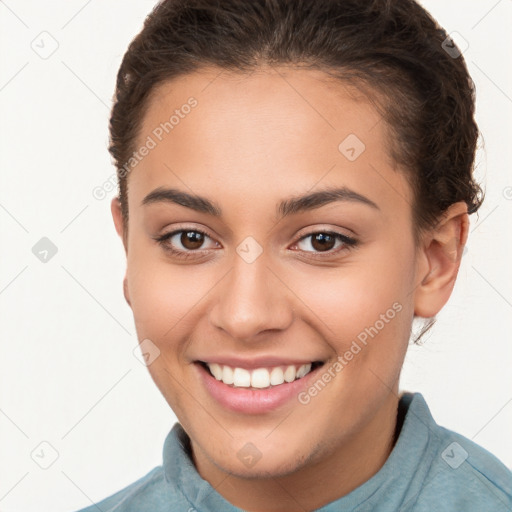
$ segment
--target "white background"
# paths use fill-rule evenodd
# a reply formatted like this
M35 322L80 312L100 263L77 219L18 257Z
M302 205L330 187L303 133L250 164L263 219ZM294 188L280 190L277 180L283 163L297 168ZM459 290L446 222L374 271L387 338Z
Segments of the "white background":
M2 60L0 71L1 134L0 139L0 214L2 246L0 268L1 353L0 362L0 511L73 511L125 487L161 463L162 442L176 418L132 352L137 343L131 312L123 298L124 253L111 221L109 202L115 191L102 201L94 198L91 191L115 173L107 151L109 110L118 66L130 40L135 36L156 1L73 0L61 1L0 0L0 29ZM477 120L484 137L478 155L478 176L485 182L487 197L478 217L472 216L471 234L454 293L423 347L412 346L404 367L401 388L423 393L437 422L478 442L512 468L512 342L511 232L512 210L511 140L512 86L510 61L512 8L511 0L446 1L428 0L423 4L449 32L456 31L470 44L464 55L477 88ZM47 264L38 261L31 249L42 237L49 237L59 250ZM45 37L47 49L52 45L48 35L38 36L45 30L59 43L55 53L44 60L30 47ZM48 459L56 449L58 459L45 471L30 457L34 450Z

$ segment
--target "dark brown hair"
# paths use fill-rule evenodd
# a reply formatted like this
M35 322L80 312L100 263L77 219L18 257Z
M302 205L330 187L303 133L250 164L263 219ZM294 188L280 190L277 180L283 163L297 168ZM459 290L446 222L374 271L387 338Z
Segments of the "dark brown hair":
M433 224L450 205L459 201L465 201L471 214L478 209L482 201L482 191L472 176L478 131L474 118L474 86L462 56L450 42L446 33L419 4L412 0L162 0L149 14L140 33L131 42L119 69L110 123L110 150L118 171L119 195L126 227L128 218L126 165L133 153L152 91L166 81L206 67L249 73L263 64L292 66L322 70L343 82L357 85L378 100L390 134L390 157L405 169L414 193L413 213L416 227L421 229Z

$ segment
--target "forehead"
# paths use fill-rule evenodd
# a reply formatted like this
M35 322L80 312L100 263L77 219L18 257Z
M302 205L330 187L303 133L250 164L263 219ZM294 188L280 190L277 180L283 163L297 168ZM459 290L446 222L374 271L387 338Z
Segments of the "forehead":
M158 85L151 93L143 120L142 134L151 133L175 113L172 130L176 144L181 135L202 145L207 144L214 134L223 135L235 135L230 131L236 126L238 140L250 132L255 144L275 142L272 146L281 144L284 137L290 144L305 136L316 139L343 137L343 132L358 133L361 138L370 138L369 132L381 121L381 117L364 94L356 86L336 80L321 71L281 67L259 69L249 73L237 73L207 68ZM372 140L384 134L385 124L371 134ZM185 107L192 97L197 105L191 109ZM279 140L270 139L269 135L277 132L280 136ZM193 130L187 130L187 125L193 125ZM186 117L190 118L187 123L182 122Z
M322 185L339 184L374 190L374 194L390 197L410 194L400 173L396 173L389 155L387 125L367 97L355 87L335 81L321 71L289 68L272 68L244 74L211 69L192 73L161 84L152 92L139 134L137 147L151 139L152 148L130 174L130 206L138 206L146 193L162 185L186 185L195 192L220 191L225 195L242 193L247 197L261 193L303 192L318 184Z

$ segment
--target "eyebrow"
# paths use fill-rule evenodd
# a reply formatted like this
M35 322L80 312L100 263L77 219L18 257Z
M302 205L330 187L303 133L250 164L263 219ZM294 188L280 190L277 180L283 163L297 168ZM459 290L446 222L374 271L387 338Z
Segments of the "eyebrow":
M280 218L299 213L315 209L337 201L355 202L369 206L375 209L380 210L377 204L366 197L346 187L341 187L322 190L304 195L295 197L282 201L277 208L277 213ZM157 203L171 203L180 205L196 211L218 217L222 217L222 212L221 208L207 198L171 188L159 187L146 195L141 204L146 205Z

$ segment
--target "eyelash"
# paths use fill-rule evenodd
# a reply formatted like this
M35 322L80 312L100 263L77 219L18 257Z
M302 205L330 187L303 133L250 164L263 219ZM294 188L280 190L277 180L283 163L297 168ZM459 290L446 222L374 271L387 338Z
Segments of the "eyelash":
M358 244L357 240L340 233L333 231L325 231L319 230L304 235L295 242L293 246L306 239L315 235L320 234L331 235L344 244L336 250L331 249L324 252L303 251L312 258L322 258L331 257L342 251L350 250ZM206 237L211 238L206 232L200 229L196 229L182 228L154 238L163 248L167 252L171 255L185 260L196 257L202 252L207 251L202 249L182 251L175 249L168 244L167 241L177 234L188 232L198 233Z

